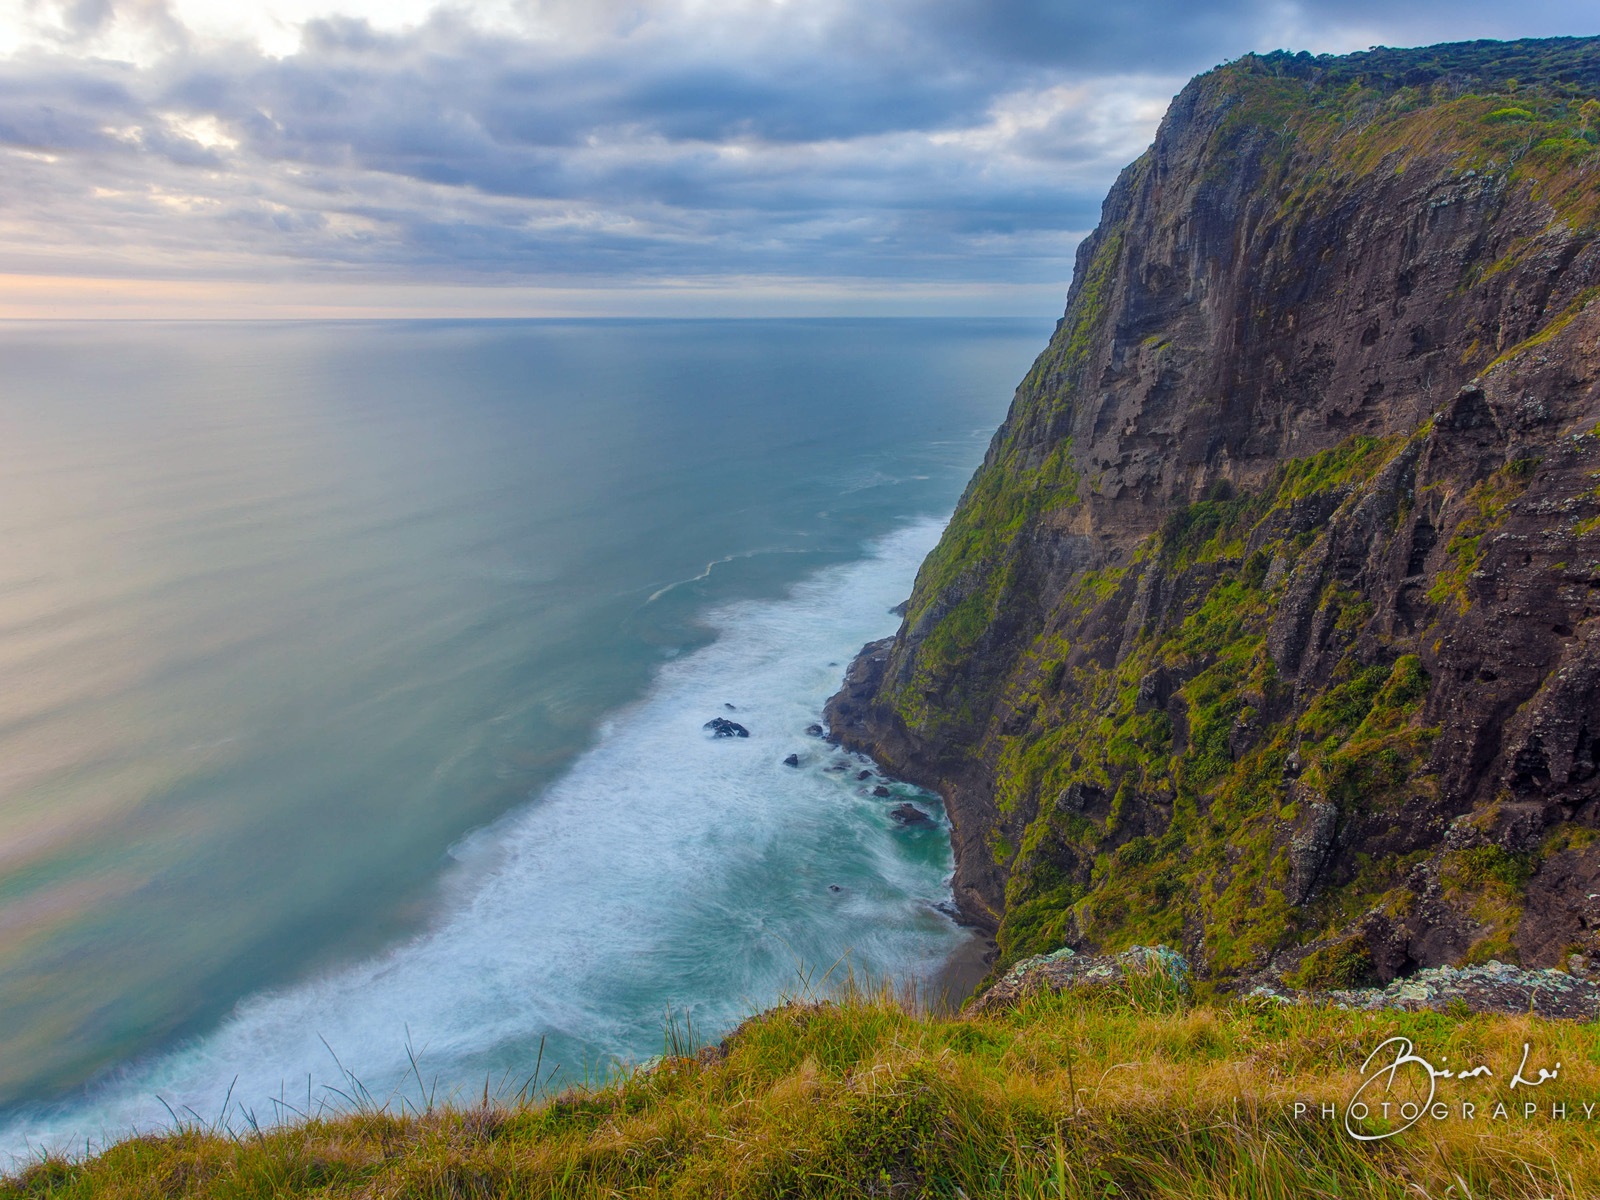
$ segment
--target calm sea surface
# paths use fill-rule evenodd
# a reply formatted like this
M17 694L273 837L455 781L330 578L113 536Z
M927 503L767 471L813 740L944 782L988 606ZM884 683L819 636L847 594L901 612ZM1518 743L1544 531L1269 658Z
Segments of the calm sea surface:
M906 829L806 730L860 643L883 634L1049 326L1043 321L858 321L0 325L0 1164L7 1154L160 1126L172 1110L263 1121L335 1099L356 1077L377 1099L419 1097L410 1054L437 1095L523 1085L538 1059L566 1079L660 1051L668 1006L711 1037L847 953L856 969L905 977L927 972L962 936L939 910L951 866L945 828ZM749 726L751 738L713 741L700 726L720 714Z

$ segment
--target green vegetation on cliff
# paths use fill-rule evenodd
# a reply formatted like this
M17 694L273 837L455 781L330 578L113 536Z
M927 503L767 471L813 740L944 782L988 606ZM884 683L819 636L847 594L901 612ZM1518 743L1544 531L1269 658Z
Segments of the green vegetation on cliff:
M1600 69L1600 53L1592 39L1557 39L1547 43L1466 43L1414 51L1380 50L1338 58L1281 52L1247 56L1198 80L1209 101L1225 110L1205 149L1214 170L1225 172L1241 141L1271 137L1268 168L1254 188L1280 197L1278 216L1300 227L1339 205L1352 181L1383 168L1401 175L1416 158L1449 155L1466 177L1484 176L1550 204L1556 224L1586 240L1600 232ZM897 694L902 713L913 726L950 717L923 697L940 671L973 645L1002 608L1012 540L1045 513L1077 501L1082 482L1071 460L1072 439L1052 437L1062 413L1085 400L1090 350L1113 337L1111 293L1115 274L1136 232L1118 222L1095 231L1081 260L1061 327L1019 388L1018 404L964 497L945 536L920 572L910 606L913 621L925 615L964 575L972 585L968 599L934 623L930 668ZM1588 287L1544 320L1535 334L1506 348L1473 341L1467 362L1487 370L1551 339L1600 295L1600 287ZM1479 286L1541 247L1538 238L1520 238L1494 263L1475 270L1462 287ZM1129 186L1151 168L1149 152L1126 172ZM1464 74L1481 93L1459 82Z
M1589 616L1596 546L1578 544L1600 533L1595 424L1592 342L1600 286L1600 38L1326 55L1252 55L1195 79L1176 100L1153 147L1122 174L1080 255L1065 314L921 574L854 743L948 793L956 826L958 896L999 925L997 967L1064 945L1110 950L1162 941L1179 946L1213 979L1287 973L1306 980L1354 982L1430 964L1600 951L1595 922L1547 902L1543 929L1524 928L1543 865L1560 859L1549 888L1590 873L1591 848L1541 849L1543 822L1592 818L1600 747L1584 717L1597 701L1586 668L1568 685L1555 673ZM1493 850L1522 865L1517 871L1468 869Z
M919 674L901 694L902 711L910 723L921 725L939 719L938 709L929 705L923 687L930 678L948 673L970 650L979 637L994 623L1006 603L1012 581L1003 564L1014 539L1029 522L1077 503L1079 481L1070 455L1071 443L1068 439L1036 467L1011 463L1006 470L986 472L974 480L963 500L961 526L946 532L936 558L930 558L918 579L927 578L907 616L914 623L930 616L930 607L941 600L946 606L922 645ZM942 705L964 706L963 698L944 696Z
M1146 625L1118 660L1076 644L1070 624L1042 633L1010 677L1012 711L1027 717L1026 730L1003 738L994 780L999 811L1032 813L1017 847L996 839L1010 869L997 968L1070 942L1111 950L1161 942L1191 945L1213 975L1246 972L1274 953L1335 930L1369 907L1408 902L1400 881L1412 859L1370 862L1305 905L1295 891L1295 850L1314 855L1312 806L1322 806L1327 822L1392 811L1436 788L1425 768L1437 728L1423 717L1430 681L1419 657L1364 633L1375 607L1358 592L1331 582L1315 596L1309 622L1325 629L1337 663L1316 691L1297 700L1276 671L1267 635L1295 583L1297 564L1319 565L1328 552L1328 534L1296 525L1296 512L1326 513L1322 526L1365 505L1393 526L1408 503L1386 471L1414 455L1431 431L1426 427L1409 439L1352 438L1331 451L1282 464L1259 491L1182 506L1139 550L1142 562L1185 594L1158 625ZM1432 596L1467 608L1466 577L1478 563L1477 543L1525 486L1535 463L1521 459L1470 491ZM1505 919L1517 915L1507 890L1527 881L1466 879L1455 890L1493 896L1475 901L1486 930L1466 962L1515 957ZM1063 609L1092 628L1092 616L1130 584L1126 571L1107 571L1081 577ZM1166 818L1159 830L1129 822L1135 810ZM1338 981L1364 982L1347 955Z
M1379 806L1412 777L1433 735L1418 712L1428 682L1415 656L1357 650L1354 635L1371 609L1358 596L1333 586L1320 595L1316 614L1351 643L1324 692L1300 714L1289 711L1266 644L1269 623L1292 580L1292 562L1319 553L1317 535L1294 531L1287 518L1296 505L1355 506L1368 497L1374 476L1406 446L1394 440L1355 439L1325 454L1285 464L1259 494L1197 503L1178 510L1142 551L1170 576L1185 570L1205 583L1162 628L1141 630L1130 652L1112 666L1079 666L1070 692L1038 696L1028 732L1009 741L998 778L1002 807L1028 795L1035 814L1012 869L1001 931L1002 964L1079 939L1109 949L1183 939L1186 928L1202 926L1211 970L1238 971L1286 938L1317 928L1316 915L1301 929L1290 914L1288 859L1282 852L1314 798ZM1072 644L1050 633L1035 647L1034 670L1048 679ZM1125 826L1133 801L1171 815L1164 829L1149 831ZM1324 901L1338 908L1375 900L1370 887ZM1299 786L1289 785L1291 753L1300 758Z

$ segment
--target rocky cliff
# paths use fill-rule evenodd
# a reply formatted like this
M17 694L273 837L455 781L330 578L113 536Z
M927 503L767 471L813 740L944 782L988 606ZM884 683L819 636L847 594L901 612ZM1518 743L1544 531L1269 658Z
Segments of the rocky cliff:
M955 826L958 902L972 919L997 930L1002 965L1064 946L1108 950L1166 941L1215 979L1282 977L1301 987L1381 983L1420 967L1502 960L1564 965L1600 946L1600 303L1600 39L1565 39L1330 56L1254 55L1194 79L1173 102L1150 149L1120 175L1079 255L1064 318L1023 383L939 546L923 564L898 635L866 649L829 709L833 735L946 796Z

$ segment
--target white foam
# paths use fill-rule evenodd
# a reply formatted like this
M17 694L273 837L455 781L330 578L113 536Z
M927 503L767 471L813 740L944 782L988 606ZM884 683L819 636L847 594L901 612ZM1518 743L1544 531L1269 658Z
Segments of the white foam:
M894 629L889 607L903 598L940 525L923 521L881 540L863 561L820 571L779 601L735 604L709 614L715 642L663 665L647 697L605 722L596 745L540 798L491 829L458 843L438 920L429 932L376 957L277 993L249 997L211 1036L126 1070L80 1103L15 1119L0 1131L0 1162L47 1147L67 1150L171 1123L166 1108L239 1123L288 1115L271 1102L281 1095L297 1108L334 1100L358 1077L380 1102L397 1094L414 1103L424 1089L411 1074L408 1044L441 1096L531 1074L539 1038L547 1037L545 1067L560 1060L569 1078L612 1054L634 1060L660 1051L665 1008L692 1013L696 1027L711 1036L798 985L796 961L821 971L847 950L858 970L899 977L931 969L962 935L931 905L947 897L948 847L939 830L899 831L852 773L825 772L829 748L804 734L857 647ZM711 739L701 725L723 714L750 728L750 738ZM799 771L781 763L792 751L804 757Z

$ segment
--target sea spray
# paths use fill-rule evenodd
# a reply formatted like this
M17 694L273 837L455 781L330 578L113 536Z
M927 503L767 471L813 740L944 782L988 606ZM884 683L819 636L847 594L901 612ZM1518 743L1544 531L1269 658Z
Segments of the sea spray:
M376 1102L400 1105L521 1087L542 1059L547 1084L596 1077L617 1061L637 1061L659 1052L669 1007L712 1037L842 960L860 974L904 977L928 972L963 936L936 906L946 899L950 849L937 799L917 796L936 822L903 829L888 814L912 792L898 785L889 801L871 793L882 780L857 778L867 767L806 733L857 647L892 630L891 606L903 597L941 525L923 519L875 542L859 562L827 568L798 583L782 599L729 604L705 615L712 643L662 665L646 697L605 721L596 743L543 796L456 846L442 914L429 931L383 954L288 989L248 998L213 1034L100 1081L83 1101L20 1114L0 1130L0 1153L81 1148L86 1142L170 1125L174 1113L241 1126L347 1104L358 1087ZM750 738L713 739L701 726L725 713L750 729Z

